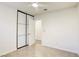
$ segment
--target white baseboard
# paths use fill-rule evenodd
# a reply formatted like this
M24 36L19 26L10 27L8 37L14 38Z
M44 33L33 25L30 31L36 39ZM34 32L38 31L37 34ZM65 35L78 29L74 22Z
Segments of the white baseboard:
M13 49L15 50L12 50L5 52L1 54L0 55L1 56L5 55L12 52L17 50L18 49Z
M75 51L63 48L57 47L52 47L49 45L41 44L44 46L46 46L52 48L59 49L60 50L69 52L74 53L79 55L79 53Z

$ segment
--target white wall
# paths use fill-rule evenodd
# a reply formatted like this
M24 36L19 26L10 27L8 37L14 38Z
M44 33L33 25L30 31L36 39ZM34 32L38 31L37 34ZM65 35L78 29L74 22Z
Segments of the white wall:
M70 9L66 9L53 12L47 13L41 15L37 15L36 18L37 19L41 19L42 20L43 28L42 41L42 45L54 48L65 50L77 53L79 53L79 19L78 15L77 8L68 8Z
M35 20L35 39L37 40L41 40L42 34L42 25L41 20Z
M0 55L3 55L9 52L16 50L16 19L17 19L16 17L17 13L16 15L16 10L15 10L4 5L1 5L0 3Z

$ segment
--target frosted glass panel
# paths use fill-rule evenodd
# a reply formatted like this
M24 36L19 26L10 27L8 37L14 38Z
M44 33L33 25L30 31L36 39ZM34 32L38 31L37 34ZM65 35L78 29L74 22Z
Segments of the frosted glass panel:
M19 40L18 43L18 47L20 47L24 45L25 45L25 40L26 42L25 38L26 39L25 35L19 35L18 40Z
M18 35L26 34L26 26L24 25L18 24Z
M35 24L32 16L28 15L27 16L27 24L28 22L27 29L27 36L29 44L30 45L34 44L35 40L34 36L35 32L34 29L35 31L35 25L33 24ZM29 34L29 35L28 36L28 34Z
M18 12L18 17L19 15L18 19L18 23L25 24L26 24L26 15L20 12Z
M24 14L20 12L18 12L18 48L23 46L26 45L26 14Z

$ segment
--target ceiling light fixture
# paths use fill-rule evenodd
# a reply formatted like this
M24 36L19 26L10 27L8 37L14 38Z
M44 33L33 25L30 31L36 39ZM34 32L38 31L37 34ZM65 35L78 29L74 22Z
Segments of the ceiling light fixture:
M38 4L37 3L33 3L32 6L34 7L38 7Z

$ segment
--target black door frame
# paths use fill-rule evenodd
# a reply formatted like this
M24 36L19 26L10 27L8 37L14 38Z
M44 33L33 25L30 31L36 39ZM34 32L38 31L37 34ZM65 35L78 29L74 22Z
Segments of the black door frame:
M28 46L27 41L27 15L29 15L33 17L35 16L32 15L19 10L17 10L17 30L16 35L17 33L16 40L16 48L19 49L23 47ZM26 15L26 44L24 46L20 47L18 47L18 12L20 12Z

